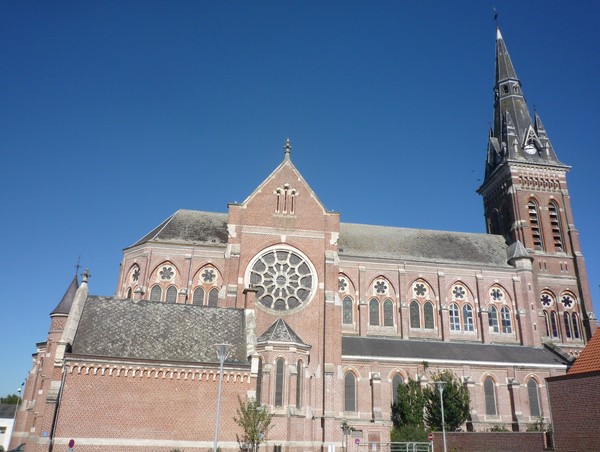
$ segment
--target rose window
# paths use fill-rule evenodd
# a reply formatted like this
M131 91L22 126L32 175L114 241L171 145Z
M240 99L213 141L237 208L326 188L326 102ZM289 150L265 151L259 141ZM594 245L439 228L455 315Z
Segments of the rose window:
M544 307L548 307L552 305L552 298L547 294L542 294L540 300L541 298L541 302Z
M310 300L313 291L315 276L307 261L301 256L290 250L274 250L261 255L252 266L250 273L250 284L257 289L257 303L267 308L277 311L288 311L293 310Z

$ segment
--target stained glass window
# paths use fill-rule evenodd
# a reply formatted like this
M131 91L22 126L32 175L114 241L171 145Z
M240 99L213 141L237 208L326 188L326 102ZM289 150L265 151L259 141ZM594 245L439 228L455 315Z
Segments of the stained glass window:
M434 324L433 305L431 302L427 301L424 305L424 328L427 329L434 329Z
M577 314L573 313L572 315L573 331L573 338L576 339L580 339L580 335L579 328L578 318Z
M371 299L369 303L369 324L373 326L378 326L379 324L379 301L376 299Z
M348 325L352 325L353 323L353 302L351 298L347 296L343 300L342 305L343 313L342 311L343 324Z
M474 331L474 323L473 312L471 306L467 304L466 303L463 307L463 327L464 331Z
M421 327L420 322L420 307L417 301L412 301L410 305L410 324L411 328L413 328L417 329Z
M397 395L398 397L397 391L400 384L403 384L403 379L401 375L397 374L395 374L392 381L392 399L393 403L397 403Z
M499 330L498 315L497 310L494 306L490 306L488 314L488 318L489 330L498 334Z
M384 322L384 326L394 326L393 313L394 315L393 308L393 304L391 300L387 298L384 302L383 306Z
M484 392L486 411L486 415L493 416L497 415L496 402L495 393L494 382L492 378L488 376L484 381Z

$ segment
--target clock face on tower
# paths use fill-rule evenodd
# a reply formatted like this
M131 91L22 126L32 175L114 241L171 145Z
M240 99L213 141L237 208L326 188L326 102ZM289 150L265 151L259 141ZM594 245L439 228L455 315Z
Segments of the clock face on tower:
M257 289L256 301L258 306L275 313L293 312L299 310L307 305L314 295L316 286L316 272L311 262L299 252L290 248L276 247L262 252L251 263L249 267L249 282L251 286Z

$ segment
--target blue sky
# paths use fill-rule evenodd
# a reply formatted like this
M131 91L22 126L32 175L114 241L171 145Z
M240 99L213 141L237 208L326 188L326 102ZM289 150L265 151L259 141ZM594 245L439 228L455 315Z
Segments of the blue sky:
M596 311L600 314L600 240L596 234L600 217L597 200L600 126L599 2L487 1L337 1L179 2L135 1L42 2L0 2L0 56L2 63L0 105L0 179L3 189L0 270L5 279L0 286L2 308L0 395L14 392L28 373L36 343L45 340L50 316L73 276L78 255L91 272L90 293L110 296L115 291L122 251L179 208L225 212L228 202L242 201L282 160L284 139L292 138L292 159L327 208L341 212L341 221L456 231L484 232L482 200L475 192L483 175L488 128L492 119L495 30L491 8L498 7L501 29L531 110L535 105L560 159L573 167L568 179L576 226L580 233Z

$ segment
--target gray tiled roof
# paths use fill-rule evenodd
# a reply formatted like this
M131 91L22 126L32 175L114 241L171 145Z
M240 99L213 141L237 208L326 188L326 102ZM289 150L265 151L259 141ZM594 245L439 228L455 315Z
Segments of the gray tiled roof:
M201 245L218 246L222 246L226 245L228 240L227 225L228 214L187 210L181 209L176 212L148 234L136 242L133 246L148 242L197 244Z
M0 404L0 419L11 419L11 421L14 417L17 406L16 404Z
M175 362L217 363L215 343L228 343L233 345L226 362L247 365L244 314L244 310L166 303L160 302L123 300L111 297L89 296L85 303L80 323L72 347L72 353L80 355Z
M367 258L378 258L404 260L421 262L470 264L509 267L507 263L507 248L503 237L498 235L453 232L378 226L358 224L340 223L339 256L351 256Z
M506 345L431 341L407 340L388 338L380 338L345 336L342 340L342 356L347 357L351 356L358 357L388 359L402 359L425 361L449 362L458 361L508 363L512 364L563 365L569 364L558 356L545 348L528 347L516 345Z
M257 340L258 343L263 342L285 342L306 345L302 339L298 336L286 322L281 319L277 319Z
M503 237L495 235L440 231L344 223L340 223L339 256L392 259L436 263L455 263L509 267L507 263L507 248ZM147 242L199 244L215 246L225 246L228 240L227 225L227 214L185 210L180 210L135 244L138 245Z
M63 296L61 300L54 310L52 311L50 315L65 314L69 314L75 294L79 286L77 275L75 275L67 290Z

